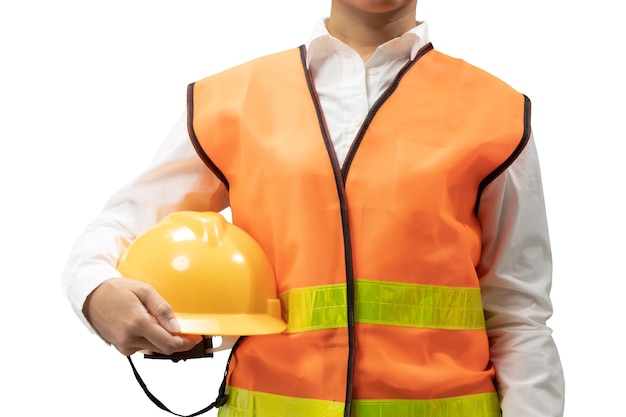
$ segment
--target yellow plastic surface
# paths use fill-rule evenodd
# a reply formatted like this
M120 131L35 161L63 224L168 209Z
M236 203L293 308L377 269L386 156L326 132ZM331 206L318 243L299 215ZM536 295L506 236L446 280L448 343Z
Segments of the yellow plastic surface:
M159 223L133 241L119 261L117 268L124 277L151 284L171 306L181 326L181 333L209 335L229 335L236 336L280 333L287 327L281 316L280 302L277 296L273 269L263 250L253 238L240 228L230 223L220 213L181 211L168 215Z

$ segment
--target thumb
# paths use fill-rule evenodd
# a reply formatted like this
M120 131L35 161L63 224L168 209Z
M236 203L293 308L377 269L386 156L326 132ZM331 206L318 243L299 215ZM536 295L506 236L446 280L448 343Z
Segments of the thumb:
M180 333L181 329L179 324L170 305L163 299L153 287L149 286L139 294L137 294L148 311L157 321L161 326L171 334L175 334Z

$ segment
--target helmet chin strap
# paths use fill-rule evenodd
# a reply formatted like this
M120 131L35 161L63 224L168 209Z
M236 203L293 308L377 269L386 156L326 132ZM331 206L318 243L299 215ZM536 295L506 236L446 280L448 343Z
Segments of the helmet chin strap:
M236 349L239 344L245 337L238 337L230 336L222 337L222 344L214 349L212 345L211 337L203 336L203 340L191 350L168 356L160 354L152 353L150 355L144 354L145 358L164 359L170 359L175 362L192 358L209 357L213 357L213 352L229 349L225 345L232 343L230 346L232 349L226 364L223 380L219 389L218 397L210 404L206 407L200 410L188 415L179 414L170 410L167 406L157 398L150 392L135 366L130 355L127 358L137 381L148 398L159 408L176 416L183 417L194 417L202 414L214 408L217 408L225 404L227 399L226 391L226 379L228 374L230 362Z
M175 352L169 355L159 353L146 350L140 352L144 354L144 358L153 359L168 359L177 362L180 360L205 357L213 357L213 353L230 349L235 345L239 336L202 336L202 341L195 346L191 350L180 352Z

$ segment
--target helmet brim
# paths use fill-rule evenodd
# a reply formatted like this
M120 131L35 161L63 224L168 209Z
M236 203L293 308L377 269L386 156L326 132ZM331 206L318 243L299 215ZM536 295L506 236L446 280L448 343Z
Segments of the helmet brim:
M181 328L181 333L188 334L195 334L209 336L240 336L257 335L278 334L283 332L287 326L283 320L266 314L200 314L176 313L175 314Z

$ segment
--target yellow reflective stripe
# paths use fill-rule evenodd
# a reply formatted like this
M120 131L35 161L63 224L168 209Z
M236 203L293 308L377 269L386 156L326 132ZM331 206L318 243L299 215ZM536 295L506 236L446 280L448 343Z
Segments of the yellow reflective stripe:
M352 400L352 417L469 417L500 417L500 408L497 393L483 393L456 397L422 400ZM320 416L331 417L343 417L344 403L340 402L293 397L251 391L234 387L227 387L228 398L226 404L219 409L219 417L316 417Z
M401 417L500 417L501 413L497 393L485 393L448 398L424 400L353 400L353 416L364 417L386 417L390 416Z
M226 404L219 408L218 417L315 417L321 416L328 417L342 417L344 413L344 403L332 401L285 396L260 392L251 391L239 388L228 386L226 392L227 396L227 400Z
M480 288L454 287L398 283L364 280L358 280L356 290L357 295L356 311L357 321L364 323L429 328L466 330L475 329L484 329L485 325Z
M485 325L480 289L476 288L456 287L376 281L359 279L355 281L356 286L355 317L356 322L385 325L458 330L467 330L484 329ZM343 327L347 326L345 285L337 284L296 289L280 295L288 315L288 332L298 332Z
M298 332L343 327L347 327L347 299L345 285L329 285L296 289L280 295L281 301L288 314L288 323L287 332Z

